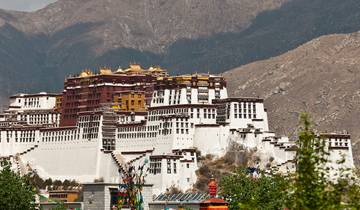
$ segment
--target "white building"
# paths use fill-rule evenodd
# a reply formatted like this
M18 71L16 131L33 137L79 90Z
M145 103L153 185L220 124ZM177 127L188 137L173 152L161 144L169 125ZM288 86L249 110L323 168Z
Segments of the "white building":
M57 97L62 96L58 94L50 94L45 92L41 92L37 94L21 94L10 96L9 104L9 111L21 111L32 110L30 111L39 110L49 110L55 108L56 104Z
M285 137L278 137L269 130L267 115L262 99L256 98L231 98L227 96L226 83L222 77L209 75L187 75L174 77L159 77L154 86L154 90L151 105L147 108L147 112L120 112L109 107L77 113L78 119L76 126L64 127L59 126L60 113L57 108L58 104L57 96L44 93L32 95L20 95L11 97L9 110L0 116L0 158L12 160L15 169L21 174L25 174L30 170L34 170L44 178L50 177L54 179L74 179L80 182L92 182L96 179L103 178L106 183L120 183L119 171L123 170L125 164L140 165L148 159L149 174L146 179L147 184L151 184L153 193L158 194L173 186L185 190L190 189L197 179L195 172L198 168L197 154L212 154L220 157L226 153L230 144L235 142L249 149L257 148L257 153L263 161L273 157L272 165L284 172L294 170L293 160L295 153L294 143ZM347 135L325 134L332 163L345 156L345 166L352 168L353 162L350 137ZM265 162L261 162L257 165L264 169L268 167ZM337 168L337 164L329 163L331 167Z

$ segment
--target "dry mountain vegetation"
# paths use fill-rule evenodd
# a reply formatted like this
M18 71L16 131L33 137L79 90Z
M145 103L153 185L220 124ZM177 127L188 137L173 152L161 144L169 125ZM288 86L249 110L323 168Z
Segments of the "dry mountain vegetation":
M256 166L257 162L261 161L257 155L255 150L250 150L236 143L232 143L227 152L223 157L218 158L213 156L214 155L209 155L203 156L199 158L199 168L196 172L197 177L197 181L194 186L194 191L199 191L206 192L208 189L207 183L208 185L209 178L213 177L218 181L220 181L222 177L231 173L238 167L247 167Z
M311 114L316 127L319 131L328 132L336 131L341 132L347 131L352 135L354 156L358 162L360 159L360 130L359 128L360 120L359 116L360 110L360 33L330 35L321 37L307 43L296 49L277 57L249 64L224 73L228 81L228 87L232 96L252 96L265 98L265 103L269 113L269 118L272 129L281 134L289 135L293 137L297 134L297 130L299 118L299 114L303 111L309 112Z
M279 55L321 35L337 33L348 33L360 30L358 22L360 18L360 2L356 0L192 0L156 0L152 1L142 0L137 1L123 0L59 0L43 9L31 13L0 11L0 86L1 90L0 103L5 104L7 95L19 92L61 91L63 78L68 74L76 73L85 68L96 69L101 66L116 68L120 66L126 67L130 62L136 62L145 66L158 65L167 68L174 74L192 72L221 72L241 65Z
M162 57L169 46L178 40L185 39L191 40L220 33L240 32L247 28L258 14L264 11L279 8L286 0L263 0L259 1L245 0L136 0L59 0L43 9L31 13L0 10L0 90L0 104L6 103L6 97L10 94L28 91L57 91L61 90L63 78L71 73L76 73L85 68L96 68L100 66L110 66L116 69L120 64L124 67L131 62L137 62L145 65L162 65ZM172 62L169 57L168 68ZM179 57L178 53L173 57Z

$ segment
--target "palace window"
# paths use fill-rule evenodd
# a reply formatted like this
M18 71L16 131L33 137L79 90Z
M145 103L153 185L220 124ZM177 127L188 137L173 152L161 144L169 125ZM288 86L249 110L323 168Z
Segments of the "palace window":
M160 174L161 172L161 159L154 159L150 160L150 173L155 175L156 174Z
M171 159L167 159L167 173L170 174L171 174Z
M173 167L173 173L176 174L177 173L177 169L176 166L177 166L174 160Z

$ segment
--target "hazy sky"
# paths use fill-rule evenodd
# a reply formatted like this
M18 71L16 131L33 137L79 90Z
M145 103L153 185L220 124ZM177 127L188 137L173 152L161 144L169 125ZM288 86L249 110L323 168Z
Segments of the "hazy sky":
M55 0L0 0L0 8L3 9L11 10L24 11L34 11L44 7L50 3L57 1Z

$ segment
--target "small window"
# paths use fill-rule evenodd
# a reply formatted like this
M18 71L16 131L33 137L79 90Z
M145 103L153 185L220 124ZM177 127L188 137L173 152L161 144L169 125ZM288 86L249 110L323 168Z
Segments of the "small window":
M175 175L177 172L176 163L173 163L173 171Z

